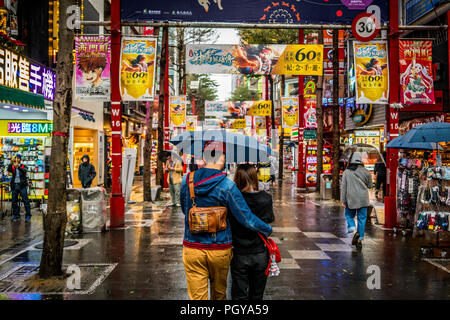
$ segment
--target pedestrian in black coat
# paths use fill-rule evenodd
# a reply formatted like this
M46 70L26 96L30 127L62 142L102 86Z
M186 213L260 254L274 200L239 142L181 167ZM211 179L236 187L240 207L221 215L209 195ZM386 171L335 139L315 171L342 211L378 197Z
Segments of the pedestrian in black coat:
M31 210L30 203L28 197L28 188L27 167L21 163L21 157L18 153L13 159L12 163L8 167L8 172L12 175L11 184L12 206L13 216L12 220L15 221L20 219L20 214L19 201L18 196L20 195L24 204L26 214L25 218L28 222L31 218Z
M244 227L231 215L229 217L232 231L233 247L233 258L231 264L232 286L231 292L233 300L262 300L267 280L265 272L269 263L269 253L258 233ZM274 221L274 216L272 198L266 191L259 191L257 172L255 166L248 164L242 164L237 167L234 179L237 186L242 194L253 214L265 222L270 223Z
M95 166L90 163L90 159L88 155L84 155L82 158L82 162L79 167L78 173L78 177L82 185L82 188L90 188L93 181L96 175Z

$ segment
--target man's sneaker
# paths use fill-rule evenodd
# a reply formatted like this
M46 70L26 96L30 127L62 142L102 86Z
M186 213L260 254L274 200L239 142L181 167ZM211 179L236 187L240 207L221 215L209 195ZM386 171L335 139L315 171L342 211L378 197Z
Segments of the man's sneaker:
M359 233L358 232L356 233L355 234L352 240L352 245L357 245L358 241L360 237Z
M12 221L19 221L20 220L20 216L13 216L11 220Z
M25 217L25 221L30 221L31 219L31 215Z
M348 234L353 233L355 232L355 228L351 227L347 229L347 232Z
M363 249L362 248L362 241L360 240L358 240L356 244L356 248L359 250Z

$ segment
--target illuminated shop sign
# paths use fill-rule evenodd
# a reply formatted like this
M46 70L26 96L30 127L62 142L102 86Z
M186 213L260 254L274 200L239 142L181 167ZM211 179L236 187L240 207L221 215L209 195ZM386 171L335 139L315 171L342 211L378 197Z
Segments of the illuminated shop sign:
M41 95L48 100L53 100L54 98L56 83L56 75L54 71L10 50L0 47L0 85L36 94Z
M43 122L9 122L8 125L8 133L23 134L29 133L38 134L49 134L53 132L53 123Z

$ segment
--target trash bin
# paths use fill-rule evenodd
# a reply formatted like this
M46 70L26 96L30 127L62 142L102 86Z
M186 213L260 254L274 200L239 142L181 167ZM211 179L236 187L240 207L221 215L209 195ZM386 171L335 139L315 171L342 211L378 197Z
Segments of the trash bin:
M332 176L329 174L321 174L320 181L320 198L323 200L331 200L332 198Z
M81 203L80 205L81 189L67 189L67 199L66 206L67 212L66 235L73 234L77 234L82 232L81 219Z
M106 211L106 189L99 187L95 187L81 190L82 220L82 225L83 233L90 232L100 232L106 230L106 223L108 218Z

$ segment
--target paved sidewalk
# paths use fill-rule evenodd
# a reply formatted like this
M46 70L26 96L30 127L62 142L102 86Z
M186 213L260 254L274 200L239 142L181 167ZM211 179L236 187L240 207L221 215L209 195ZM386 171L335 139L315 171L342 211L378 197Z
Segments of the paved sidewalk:
M366 239L361 253L350 245L351 238L347 235L343 210L336 201L319 201L314 194L301 193L286 179L282 186L277 186L272 190L276 217L272 238L278 243L282 257L280 265L281 273L279 277L269 278L264 299L450 299L450 273L448 260L424 260L420 252L423 239L395 235L392 231L384 231L373 226L368 226ZM82 272L82 290L66 290L62 293L12 293L21 289L11 285L12 279L34 271L40 260L41 251L34 246L43 240L37 236L39 219L34 216L27 241L0 254L0 297L9 299L188 299L182 257L182 243L184 228L184 216L179 208L169 208L166 201L154 204L142 202L141 188L137 182L131 199L137 202L127 205L125 229L79 235L79 245L65 249L64 265L79 265ZM371 290L367 288L368 270L369 266L378 266L381 272L380 289ZM6 221L2 237L13 233ZM11 286L6 294L1 291L7 284ZM15 233L26 232L19 228ZM26 228L23 221L20 228Z

